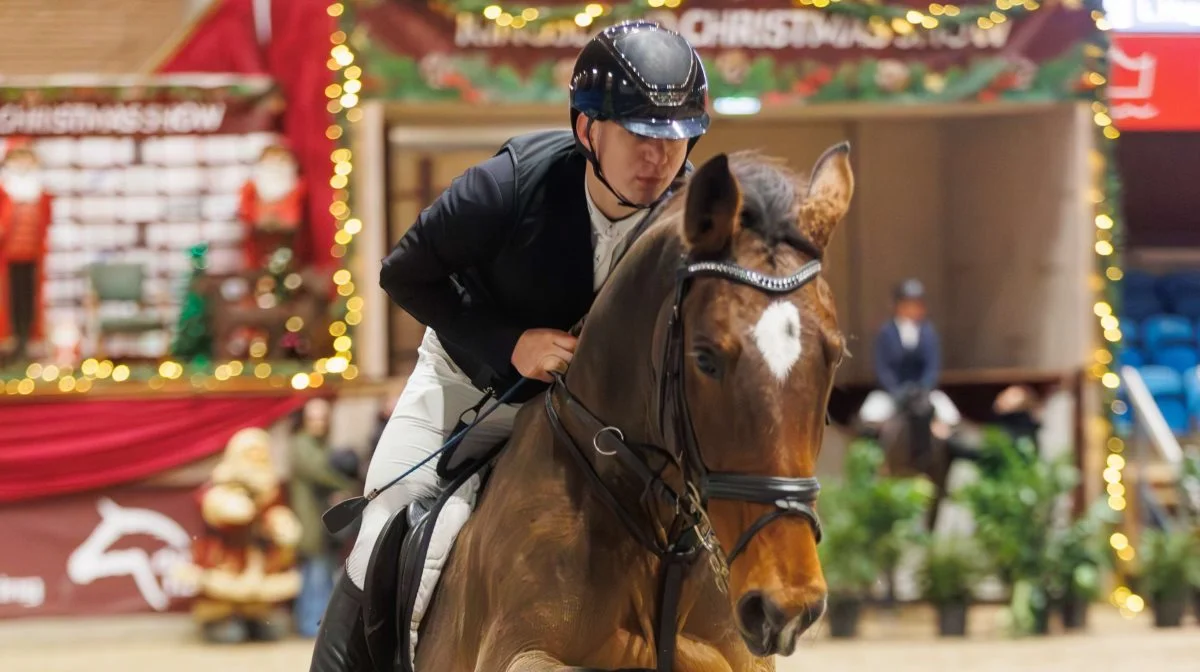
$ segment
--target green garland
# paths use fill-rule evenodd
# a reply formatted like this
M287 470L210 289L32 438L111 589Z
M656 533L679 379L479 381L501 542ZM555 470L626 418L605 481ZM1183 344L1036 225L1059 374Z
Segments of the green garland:
M971 4L929 3L925 8L858 0L794 0L799 7L856 18L865 21L902 21L917 29L931 29L943 26L957 26L975 23L986 28L993 24L1019 18L1040 8L1041 3L1036 0L998 0L988 3ZM524 5L506 7L495 0L431 0L432 4L451 13L480 14L505 26L521 27L543 22L573 20L580 15L612 22L643 16L649 11L686 7L687 0L635 0L615 4L582 2L576 5L539 5L536 0Z

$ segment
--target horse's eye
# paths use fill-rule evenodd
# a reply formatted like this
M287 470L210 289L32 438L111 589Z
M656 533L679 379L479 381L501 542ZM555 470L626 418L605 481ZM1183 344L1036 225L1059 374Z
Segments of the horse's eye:
M721 369L719 356L707 349L697 349L694 354L694 358L698 369L707 376L718 379L721 377Z

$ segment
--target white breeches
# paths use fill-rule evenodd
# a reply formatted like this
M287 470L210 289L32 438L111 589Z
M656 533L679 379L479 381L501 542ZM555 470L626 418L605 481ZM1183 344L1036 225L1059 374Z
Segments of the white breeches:
M881 424L892 417L897 410L895 402L889 393L883 390L873 390L865 400L859 412L859 417L863 422L874 425ZM935 389L930 394L930 402L933 408L936 420L952 427L961 422L961 416L956 406L944 392Z
M418 360L375 449L366 478L364 492L368 492L394 479L440 448L449 437L463 412L475 406L483 395L447 355L432 330L427 329L418 351ZM347 562L347 572L356 586L363 588L367 568L376 540L390 516L416 499L436 496L444 486L436 473L438 458L434 458L375 499L365 509L359 533ZM468 432L456 450L459 456L483 452L509 436L519 405L506 404L493 412ZM490 400L482 410L486 410L495 400ZM474 506L472 490L469 505Z

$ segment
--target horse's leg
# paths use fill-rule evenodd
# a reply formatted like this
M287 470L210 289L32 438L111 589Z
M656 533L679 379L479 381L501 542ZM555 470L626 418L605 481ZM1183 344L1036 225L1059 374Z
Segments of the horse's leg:
M940 508L947 495L948 476L952 462L949 452L949 445L943 440L939 446L940 454L936 460L931 476L935 486L935 498L927 517L927 524L930 534L934 533Z

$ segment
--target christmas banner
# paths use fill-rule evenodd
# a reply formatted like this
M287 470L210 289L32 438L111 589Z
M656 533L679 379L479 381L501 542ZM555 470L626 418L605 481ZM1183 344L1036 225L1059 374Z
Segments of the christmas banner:
M176 578L175 567L191 560L191 540L204 530L194 489L126 487L0 506L0 535L10 543L0 558L0 619L58 615L91 615L185 610L195 589Z
M183 79L166 77L119 85L0 87L0 359L7 362L5 373L22 377L30 361L76 368L87 358L148 363L152 372L162 358L185 360L294 355L304 347L284 326L289 317L320 313L287 304L306 279L296 251L305 248L305 180L286 142L279 137L281 99L266 78Z
M851 101L910 104L1000 100L1038 102L1086 97L1100 82L1087 75L1104 52L1090 13L1099 3L1012 1L942 5L920 2L866 3L849 0L832 3L822 0L638 0L623 6L546 1L531 8L472 0L423 3L404 0L362 0L349 4L344 18L352 45L364 64L363 91L366 96L415 102L428 101L565 104L573 61L581 47L597 30L620 19L645 16L679 31L697 47L704 59L714 101L754 98L763 106L802 105Z

